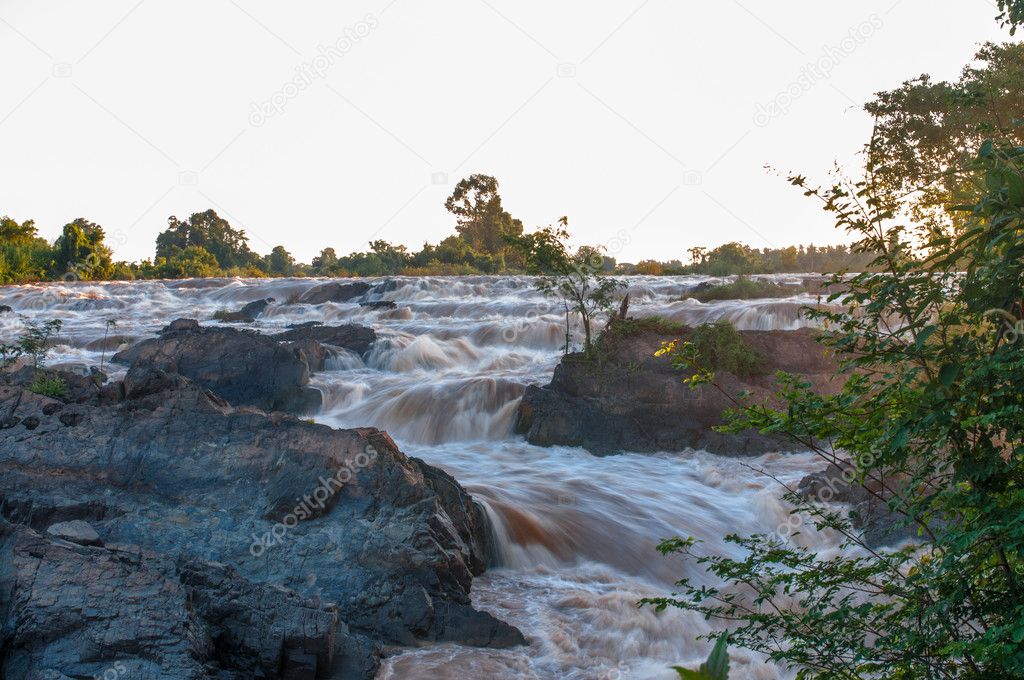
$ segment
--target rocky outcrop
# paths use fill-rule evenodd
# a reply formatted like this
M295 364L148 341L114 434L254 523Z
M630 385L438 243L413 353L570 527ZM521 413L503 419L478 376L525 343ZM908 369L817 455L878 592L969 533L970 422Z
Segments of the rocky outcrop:
M329 345L362 354L366 352L376 339L374 330L359 326L312 326L295 329L273 336L229 328L207 328L190 319L179 319L166 326L158 337L145 340L114 355L111 361L134 367L148 367L182 375L211 390L235 406L249 406L268 411L277 410L301 414L315 412L321 404L321 393L308 385L311 372L322 370L330 353Z
M88 677L123 668L129 677L206 678L372 678L382 646L438 641L498 647L524 643L518 630L472 607L469 595L473 577L484 569L490 550L485 514L454 479L422 462L405 456L385 433L373 429L337 430L284 415L237 409L186 379L154 368L135 367L102 395L74 405L38 395L11 384L0 385L0 405L16 403L17 424L0 431L0 675L13 680L47 677Z
M677 451L690 448L735 455L753 455L783 449L790 445L755 432L724 434L713 430L724 422L723 411L734 406L730 399L745 391L755 398L768 398L773 392L772 372L780 370L803 375L824 392L838 387L832 381L836 365L808 330L791 331L742 331L743 341L767 359L769 370L761 377L741 377L725 372L716 372L716 382L723 390L708 385L692 389L682 381L687 376L674 369L668 357L654 357L662 342L678 339L679 333L642 332L628 335L604 334L599 341L596 356L589 359L580 354L566 356L555 370L551 383L542 387L534 385L527 387L517 415L516 431L525 435L531 443L543 446L562 445L583 447L594 453Z
M227 328L206 328L178 321L173 322L159 337L146 340L114 355L111 361L134 367L147 367L180 374L213 391L233 405L253 407L268 411L277 410L295 413L312 413L320 406L320 393L308 386L310 370L303 358L294 350L268 337L256 333Z
M886 479L884 484L880 479L868 479L860 482L854 469L847 463L830 463L825 470L807 475L800 481L797 491L804 498L812 503L829 504L842 504L850 507L852 524L862 532L864 542L873 549L916 538L916 525L907 522L905 517L889 508L889 502L899 489L900 481L896 476Z
M372 287L369 283L358 281L354 282L330 282L318 285L304 292L296 301L300 304L308 304L315 305L330 302L349 302L364 295L370 291Z
M269 336L280 342L296 342L313 341L348 350L360 355L365 354L376 340L377 336L374 330L370 328L353 324L338 326L327 326L314 324L297 327Z
M344 303L348 302L373 303L380 301L381 296L397 288L397 282L393 280L386 280L373 283L362 281L332 281L317 285L298 296L293 302L301 304L317 305L327 303Z
M224 322L247 323L252 323L265 311L267 307L275 302L274 298L267 298L251 302L245 305L239 310L235 312L220 311L214 315L214 319Z

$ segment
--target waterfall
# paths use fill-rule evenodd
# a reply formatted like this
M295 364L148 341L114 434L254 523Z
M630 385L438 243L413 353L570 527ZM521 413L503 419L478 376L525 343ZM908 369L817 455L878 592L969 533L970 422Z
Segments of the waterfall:
M10 342L24 330L24 322L59 318L64 324L51 352L50 364L81 368L109 361L113 347L154 335L175 317L195 318L209 325L214 312L271 296L276 301L251 327L270 333L301 322L356 323L374 327L380 339L365 357L334 349L312 383L324 395L317 421L337 427L371 426L387 430L406 451L450 472L476 497L492 523L495 566L473 583L474 604L520 627L532 642L526 649L488 650L438 644L389 657L380 678L671 678L670 664L698 665L709 646L696 638L712 631L708 623L689 613L636 609L638 598L667 594L680 577L705 578L695 565L656 553L659 540L676 535L695 535L710 550L726 553L736 548L721 541L724 534L772 531L789 517L777 485L747 466L762 466L792 484L817 466L808 454L771 455L743 462L702 452L597 458L579 449L533 447L511 432L517 407L526 385L547 383L560 358L565 328L561 309L535 291L529 277L465 277L396 277L381 297L397 304L395 309L368 308L355 301L310 305L290 304L323 279L232 279L24 285L0 288L0 304L10 305L15 313L0 315L0 342ZM800 294L772 300L730 300L702 303L684 296L708 277L639 277L628 277L633 316L659 315L691 325L726 318L743 330L793 329L811 325L799 312L818 298ZM752 656L735 653L733 678L787 678L787 673ZM836 537L809 533L800 539L824 552L835 549ZM768 277L779 282L800 282L799 275ZM116 378L126 367L109 366Z

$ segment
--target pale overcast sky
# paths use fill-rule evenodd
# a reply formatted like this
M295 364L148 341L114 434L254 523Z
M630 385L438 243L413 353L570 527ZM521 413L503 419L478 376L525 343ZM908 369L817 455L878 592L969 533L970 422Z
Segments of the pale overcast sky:
M378 237L417 248L451 234L453 223L442 204L457 179L476 171L498 177L506 208L531 228L568 215L576 241L607 244L620 261L684 258L687 247L741 240L757 247L844 241L819 210L764 165L823 178L835 160L853 164L871 123L856 105L920 72L954 79L982 41L1008 39L993 19L998 10L988 0L793 0L789 1L575 0L412 0L271 2L267 0L134 0L114 1L0 0L0 214L35 220L45 237L54 238L63 224L80 215L105 226L119 260L152 257L155 237L171 214L181 217L212 207L248 233L257 252L282 243L304 262L328 244L344 254Z

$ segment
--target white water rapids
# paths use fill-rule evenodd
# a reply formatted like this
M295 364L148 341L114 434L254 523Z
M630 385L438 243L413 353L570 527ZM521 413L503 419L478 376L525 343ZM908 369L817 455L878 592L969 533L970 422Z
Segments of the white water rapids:
M50 364L100 365L120 344L151 336L174 318L189 317L208 325L214 312L268 296L278 300L254 326L270 332L298 322L357 323L374 327L381 337L365 362L355 355L339 355L313 381L325 396L317 420L337 427L374 426L388 431L406 452L447 470L487 506L496 525L504 565L474 580L473 592L476 605L519 627L532 642L527 648L488 650L435 644L387 658L379 678L474 678L672 679L671 663L697 667L710 648L699 636L712 630L706 621L690 613L636 608L640 597L666 595L679 577L701 577L699 567L655 552L660 538L689 534L705 541L704 548L725 553L724 534L771 531L788 518L777 484L743 465L763 466L788 483L819 467L808 454L775 454L742 461L701 452L595 457L580 449L533 447L511 432L518 400L526 384L547 384L564 343L563 310L540 296L525 277L401 278L383 298L399 304L395 310L372 310L355 304L289 305L281 304L322 281L297 279L162 281L90 284L43 284L0 288L0 304L10 305L16 313L0 315L0 341L9 341L22 331L21 318L64 322ZM726 317L741 329L794 329L808 324L797 311L815 298L803 294L784 299L701 303L683 296L707 277L629 277L632 316L659 315L692 324ZM741 651L732 650L734 678L778 678L790 674ZM803 535L822 550L834 550L834 542L823 536ZM778 282L797 282L798 276L769 277ZM124 367L107 366L115 377Z

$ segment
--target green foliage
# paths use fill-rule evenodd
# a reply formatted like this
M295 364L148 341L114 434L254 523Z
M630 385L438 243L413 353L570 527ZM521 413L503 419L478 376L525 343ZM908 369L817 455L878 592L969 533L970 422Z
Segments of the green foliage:
M183 221L174 216L168 217L168 229L159 234L156 241L156 259L171 262L191 248L197 248L214 256L216 268L226 270L238 267L261 266L262 259L248 248L248 238L242 230L232 228L230 223L211 209L204 212L192 214L188 219Z
M729 636L733 644L760 651L798 671L798 678L1024 678L1024 368L1020 323L1024 310L1024 147L999 139L985 142L965 171L983 179L984 195L969 207L961 230L938 233L929 225L906 226L897 219L896 200L869 176L862 182L809 190L803 177L790 178L834 215L838 226L858 237L857 249L876 254L873 273L846 278L843 309L807 309L807 314L826 325L822 340L841 359L841 392L823 397L800 377L781 375L774 401L782 407L743 401L731 417L728 431L757 430L784 436L844 470L844 479L863 488L918 533L917 545L884 549L869 545L846 513L796 493L787 493L794 515L773 534L727 537L739 558L704 554L692 539L672 539L660 545L661 552L688 555L719 581L680 581L677 595L647 601L659 607L681 607L737 626ZM790 539L801 525L834 531L844 539L841 553L820 554Z
M41 323L23 320L25 329L21 336L13 343L0 343L0 368L6 368L12 365L20 358L24 356L31 357L34 369L38 372L44 365L49 348L51 338L58 334L62 325L61 320L50 320Z
M701 665L697 671L687 669L677 666L672 667L682 680L728 680L729 672L729 659L727 649L728 638L724 634L717 641L707 661Z
M458 183L445 204L446 209L457 218L456 230L459 236L474 250L491 255L503 253L507 249L506 237L516 237L523 233L522 221L514 218L503 208L497 180L493 177L480 174L474 174Z
M203 247L195 245L190 245L182 250L170 249L171 257L166 260L159 258L152 270L152 275L158 278L194 278L222 276L224 272L220 268L217 258Z
M1010 34L1014 35L1018 26L1024 24L1024 0L998 0L998 5L1000 13L997 18L1004 26L1010 28Z
M865 271L872 258L869 254L855 252L846 245L816 247L815 245L757 249L737 242L731 242L711 250L699 247L689 249L692 264L684 266L680 263L661 263L660 271L654 271L648 264L648 271L635 273L692 274L702 274L718 276L805 272Z
M103 280L108 278L112 270L112 250L104 244L105 233L102 227L83 218L78 218L63 227L62 234L53 244L53 257L50 274L56 278L64 278L70 280Z
M800 292L800 287L778 284L770 281L751 279L745 276L740 276L734 281L716 285L695 291L688 296L704 302L719 300L748 299L789 297Z
M912 194L914 199L908 206L911 215L917 223L937 229L962 226L967 217L964 213L953 210L954 206L975 203L984 192L984 186L970 162L985 138L996 136L1015 144L1024 144L1023 128L1015 120L1024 114L1024 44L987 44L980 48L973 63L964 69L956 82L936 82L926 75L910 80L897 89L880 93L865 108L876 120L875 132L868 150L874 181L880 189L891 195Z
M566 337L565 352L569 352L570 338L570 312L580 316L584 331L584 352L590 354L593 348L592 337L592 322L596 316L610 313L615 305L615 292L626 284L622 281L603 275L603 257L599 248L582 246L572 255L568 245L569 234L567 230L568 217L561 217L558 227L546 227L530 234L506 235L506 241L523 259L529 272L538 275L536 288L545 295L562 299L566 314Z
M279 245L274 247L271 253L267 256L265 264L267 269L271 274L275 274L281 276L290 276L294 273L296 264L294 258L284 247Z
M65 381L58 375L48 375L40 371L33 382L28 388L30 391L40 395L58 399L66 396L68 387Z
M681 370L694 368L698 369L696 374L687 381L694 385L706 381L707 371L725 371L741 377L755 377L765 375L767 371L767 363L765 357L747 344L741 335L729 321L722 319L710 324L704 324L688 330L684 335L683 341L674 341L664 344L656 356L668 355L672 356L674 365Z
M652 333L660 335L680 335L686 332L687 328L684 324L657 316L649 316L651 317L616 319L607 328L606 332L615 337L628 337L648 333Z

